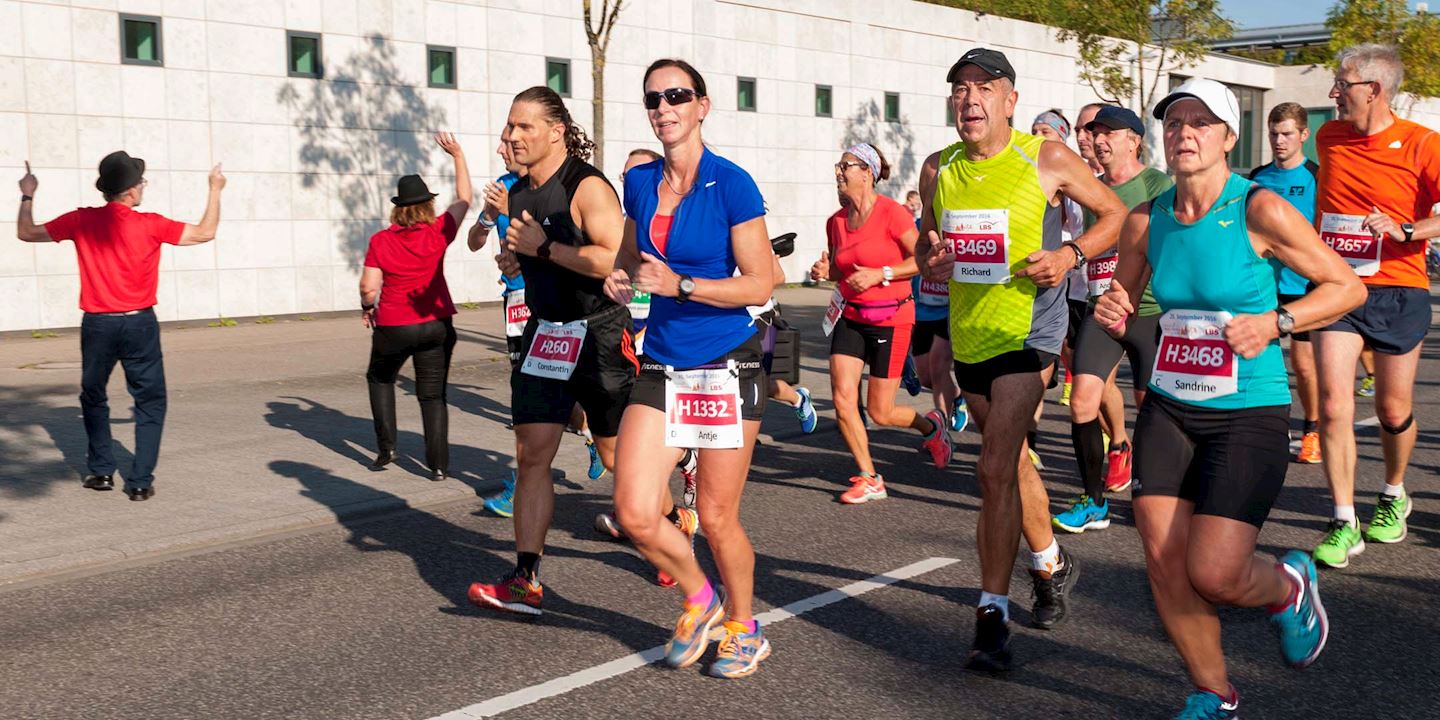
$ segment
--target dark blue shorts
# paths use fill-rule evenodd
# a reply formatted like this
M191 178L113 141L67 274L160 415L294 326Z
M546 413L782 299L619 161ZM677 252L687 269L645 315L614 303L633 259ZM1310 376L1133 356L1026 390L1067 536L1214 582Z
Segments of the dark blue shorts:
M1368 295L1365 303L1332 324L1319 330L1319 332L1347 332L1359 334L1375 352L1390 355L1402 355L1411 351L1421 343L1428 332L1431 322L1430 292L1426 289L1403 287L1373 286L1368 288Z

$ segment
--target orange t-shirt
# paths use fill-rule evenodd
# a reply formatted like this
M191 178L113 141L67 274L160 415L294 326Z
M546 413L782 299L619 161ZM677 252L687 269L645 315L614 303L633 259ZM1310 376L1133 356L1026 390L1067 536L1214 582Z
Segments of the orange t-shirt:
M1367 136L1359 134L1350 122L1329 121L1317 132L1316 141L1319 166L1315 221L1319 229L1325 213L1368 215L1374 206L1400 223L1411 223L1431 215L1433 206L1440 201L1440 136L1430 129L1410 121L1396 117L1392 125L1378 134ZM1380 269L1373 275L1361 278L1367 285L1430 288L1425 262L1426 241L1403 243L1386 236L1382 240Z

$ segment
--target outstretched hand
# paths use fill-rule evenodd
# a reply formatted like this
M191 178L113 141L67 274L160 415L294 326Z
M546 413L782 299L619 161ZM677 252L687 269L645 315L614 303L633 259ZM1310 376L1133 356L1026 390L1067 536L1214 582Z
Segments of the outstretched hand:
M459 142L453 133L449 132L436 132L435 139L437 143L448 155L455 156L463 155L463 150Z

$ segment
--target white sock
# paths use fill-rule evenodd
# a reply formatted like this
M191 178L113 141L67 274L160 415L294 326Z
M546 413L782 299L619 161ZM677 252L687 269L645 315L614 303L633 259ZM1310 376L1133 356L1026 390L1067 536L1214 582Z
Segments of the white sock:
M1002 616L1005 622L1009 623L1009 615L1008 608L1009 600L1008 596L992 594L988 592L982 591L978 606L982 608L988 605L996 605L1002 612Z
M1393 485L1385 484L1382 495L1396 498L1400 498L1404 496L1404 488L1403 483L1399 485Z
M1349 523L1352 527L1358 525L1354 505L1336 505L1334 509L1334 519L1343 520Z
M1047 572L1053 572L1059 569L1059 547L1058 542L1052 538L1051 544L1046 548L1038 552L1031 552L1032 565L1032 569Z

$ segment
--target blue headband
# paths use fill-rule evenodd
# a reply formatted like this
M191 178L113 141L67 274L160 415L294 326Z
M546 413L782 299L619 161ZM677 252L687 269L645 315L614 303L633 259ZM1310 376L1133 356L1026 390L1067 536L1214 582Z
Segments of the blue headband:
M873 146L867 143L858 143L848 148L845 152L854 156L865 162L877 182L879 181L881 173L881 166L878 153Z
M1047 111L1036 117L1034 123L1049 125L1061 136L1062 140L1067 140L1070 133L1070 126L1063 118L1053 111Z

